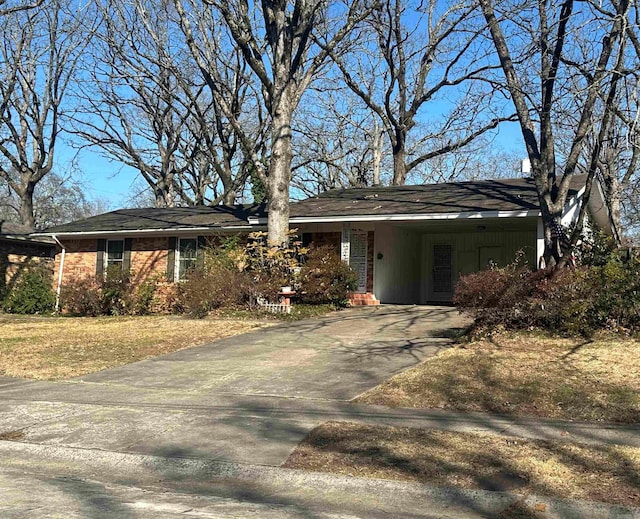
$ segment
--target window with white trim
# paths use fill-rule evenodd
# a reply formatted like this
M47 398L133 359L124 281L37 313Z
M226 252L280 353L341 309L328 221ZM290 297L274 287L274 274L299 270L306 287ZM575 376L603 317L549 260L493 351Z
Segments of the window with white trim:
M184 279L187 273L196 267L197 263L197 238L179 238L177 242L176 259L176 281Z
M106 244L105 265L105 272L108 267L112 266L117 265L122 268L124 264L124 240L107 240Z

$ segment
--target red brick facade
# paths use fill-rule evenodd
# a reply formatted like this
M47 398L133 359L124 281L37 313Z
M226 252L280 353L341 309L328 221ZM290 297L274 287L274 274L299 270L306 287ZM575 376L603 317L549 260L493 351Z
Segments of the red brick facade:
M134 283L142 282L152 276L163 276L167 270L169 237L146 237L144 238L134 238L132 242L131 261L131 270L133 274Z
M153 276L159 281L158 294L167 294L158 299L171 299L172 283L165 282L169 258L169 237L148 237L132 238L131 245L130 266L133 277L133 284L139 285ZM64 263L63 286L76 280L96 276L98 239L66 239L62 241L66 251ZM334 248L340 254L341 238L341 232L327 232L325 233L311 233L310 242L317 246L328 245ZM373 292L374 245L374 231L369 231L367 235L367 292ZM55 258L54 271L54 288L57 287L59 269L62 256L59 251ZM219 243L219 237L208 237L206 246L214 246ZM155 308L161 311L166 309L160 308Z
M65 240L62 242L66 251L64 261L63 283L71 279L76 279L85 278L96 274L96 262L97 240L92 240ZM58 274L62 257L59 250L55 258L54 272L55 272L54 281L57 285Z
M131 269L134 275L134 280L137 284L154 275L163 275L167 269L169 237L132 238L131 255ZM97 251L97 239L75 240L64 239L62 242L66 250L63 276L64 280L82 278L96 275ZM58 274L62 255L58 252L55 259L55 270Z

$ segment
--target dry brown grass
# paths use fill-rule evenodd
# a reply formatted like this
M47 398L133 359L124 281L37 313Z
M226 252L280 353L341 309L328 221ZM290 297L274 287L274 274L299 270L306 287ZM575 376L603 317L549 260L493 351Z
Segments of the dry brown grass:
M0 375L16 377L53 380L66 379L141 360L253 330L270 324L262 321L250 321L211 319L197 320L165 316L76 318L62 317L22 317L0 314Z
M640 421L640 341L616 338L602 338L591 341L550 338L524 334L518 334L459 346L443 352L419 365L396 376L359 397L358 402L399 407L435 408L571 419L634 423Z
M411 481L434 485L501 491L599 501L636 506L640 506L640 448L608 446L597 447L559 442L526 440L468 433L458 433L418 429L370 426L352 423L330 422L313 430L288 458L285 467L365 477Z

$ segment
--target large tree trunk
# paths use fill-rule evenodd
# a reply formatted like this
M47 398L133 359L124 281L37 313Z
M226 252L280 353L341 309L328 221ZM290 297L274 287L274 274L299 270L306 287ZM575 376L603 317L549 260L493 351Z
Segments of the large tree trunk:
M28 228L35 230L35 221L33 201L33 197L35 185L29 183L24 190L18 193L20 201L19 212L21 223Z
M372 183L374 187L380 185L380 168L382 159L383 135L379 128L377 121L377 119L374 126L374 132L371 139L372 155Z
M234 205L236 200L237 194L235 190L233 189L229 189L231 190L226 191L224 196L223 199L223 204L226 205L230 206Z
M389 134L392 144L393 166L393 174L392 185L405 185L407 175L406 154L406 143L407 133L405 129L401 127L397 127L393 132Z
M268 243L275 245L287 244L289 227L289 192L292 156L292 142L291 121L294 105L283 93L274 112L271 140L271 154L268 179Z
M219 174L220 179L223 185L224 193L223 200L223 204L231 206L235 204L237 195L236 188L234 184L233 173L232 174L233 168L228 154L223 160L224 171L220 171Z
M622 188L616 177L607 171L603 176L603 180L605 195L605 199L608 205L611 218L616 229L621 229L621 202Z
M392 185L404 185L406 181L407 174L405 160L406 154L405 148L404 141L399 142L393 146L393 176Z
M153 188L155 200L155 207L175 207L175 195L173 187L173 175L166 175L164 179L157 182Z

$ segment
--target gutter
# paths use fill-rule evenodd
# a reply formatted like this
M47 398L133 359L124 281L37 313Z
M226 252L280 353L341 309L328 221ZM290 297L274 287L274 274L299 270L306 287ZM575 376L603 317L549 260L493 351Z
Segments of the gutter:
M244 225L240 226L208 227L169 228L157 229L134 229L114 231L103 230L93 231L67 231L51 233L42 232L32 234L32 236L47 237L54 237L83 238L87 238L103 236L107 237L112 236L127 236L138 237L153 236L158 234L173 235L193 235L198 233L209 234L214 234L220 231L227 231L229 232L254 229L251 225Z
M59 269L58 275L58 279L56 291L55 310L56 314L60 309L60 297L63 275L64 264L66 252L66 249L62 243L58 239L56 235L52 234L51 236L56 243L61 247L62 251Z
M488 211L443 213L391 214L378 215L367 214L306 217L291 217L289 222L293 224L302 223L324 223L347 222L356 222L419 221L444 220L459 220L493 218L527 217L540 216L540 211L536 209L531 210L523 209L519 210L500 211L498 210ZM267 222L267 218L260 218L250 217L249 222L253 225L263 224Z

